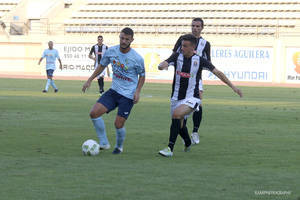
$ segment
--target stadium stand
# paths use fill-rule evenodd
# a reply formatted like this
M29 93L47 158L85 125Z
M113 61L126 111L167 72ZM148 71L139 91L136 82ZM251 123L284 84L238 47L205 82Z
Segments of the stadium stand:
M85 5L74 11L69 19L64 20L65 29L67 33L85 33L104 32L111 33L118 32L120 26L131 26L135 27L136 32L143 33L168 34L181 34L190 31L190 22L192 18L201 17L205 20L206 26L203 34L219 34L242 35L275 35L278 31L283 30L288 31L294 29L300 19L300 1L233 1L235 0L215 1L154 1L149 2L143 1L127 1L117 2L88 0Z
M0 19L7 13L11 11L9 10L11 10L17 5L20 0L1 0L0 3Z
M0 3L0 23L1 25L0 30L2 27L2 31L0 31L0 34L3 33L7 35L7 36L12 35L21 35L28 34L28 26L23 19L25 14L24 9L17 9L19 5L23 6L23 5L28 3L28 0L1 0Z
M0 3L0 32L2 32L6 34L8 33L5 30L7 26L11 26L9 25L7 25L3 20L3 19L11 10L17 6L20 0L1 0ZM15 26L14 25L14 29L16 30L19 28Z
M173 0L169 1L157 0L148 1L144 0L121 0L117 2L106 0L55 0L51 1L45 0L2 0L0 3L0 28L8 30L9 34L81 34L110 33L114 34L120 31L121 27L127 26L134 27L135 33L169 35L176 35L185 33L190 31L190 20L196 17L200 17L204 19L205 23L205 28L202 34L211 35L234 35L273 36L278 37L282 32L287 33L291 33L299 31L300 21L300 2L296 0L282 1L284 0L265 0L261 1L257 0L250 1L232 0L226 0L222 1L218 0L207 1L187 0L177 1ZM26 16L19 16L21 9L28 10ZM31 7L39 7L39 10L31 11Z

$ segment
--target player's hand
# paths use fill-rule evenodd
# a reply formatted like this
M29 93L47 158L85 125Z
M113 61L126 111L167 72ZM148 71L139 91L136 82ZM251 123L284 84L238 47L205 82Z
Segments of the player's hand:
M82 93L83 91L85 94L86 89L88 89L90 87L91 83L92 82L88 81L83 85L82 89Z
M138 103L140 97L140 93L139 92L135 92L133 102L134 104Z
M239 88L233 87L233 91L236 93L242 98L243 96L242 92Z
M168 62L165 61L161 62L158 66L158 70L168 70L169 65Z

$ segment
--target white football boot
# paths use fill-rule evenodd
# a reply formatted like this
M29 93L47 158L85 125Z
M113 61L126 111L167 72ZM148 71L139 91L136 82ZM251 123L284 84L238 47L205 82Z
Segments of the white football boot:
M200 142L199 134L197 132L193 132L191 135L191 140L192 144L199 144Z
M100 145L100 148L98 149L102 150L106 150L110 149L111 145L110 147L110 144L105 144L107 145Z
M171 151L170 147L168 147L164 149L160 151L159 150L159 154L166 157L172 157L173 156L173 152Z

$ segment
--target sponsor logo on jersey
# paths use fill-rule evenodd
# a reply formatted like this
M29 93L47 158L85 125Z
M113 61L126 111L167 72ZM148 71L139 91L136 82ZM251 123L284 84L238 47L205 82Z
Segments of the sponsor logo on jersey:
M127 71L128 69L128 67L125 63L125 65L121 63L121 62L117 60L113 60L113 65L120 68L124 71Z
M114 76L119 79L125 80L131 82L133 81L131 78L127 77L124 76L116 73L114 73Z
M179 71L176 71L176 74L184 78L189 78L193 77L192 74Z

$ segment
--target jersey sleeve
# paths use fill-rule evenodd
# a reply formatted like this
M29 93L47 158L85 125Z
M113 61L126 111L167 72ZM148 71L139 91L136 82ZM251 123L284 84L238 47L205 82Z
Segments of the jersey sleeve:
M56 49L56 58L59 59L60 59L59 53Z
M166 60L165 61L170 65L174 65L174 64L176 61L178 57L179 53L176 52L174 53Z
M138 63L137 70L137 74L139 74L141 76L145 76L145 73L144 60L143 58L140 58Z
M102 57L100 63L103 67L105 67L109 65L110 61L109 54L109 49L107 52L106 50Z
M46 56L46 50L44 50L42 56L42 58L45 58Z
M91 51L90 49L89 55L92 55L93 54L95 50L95 46L92 46Z
M179 52L179 48L180 50L182 39L182 35L181 38L180 36L175 44L174 49L173 47L173 52Z
M200 64L202 68L206 70L212 71L216 68L215 67L211 62L206 59L201 57L201 61Z
M204 50L206 55L207 55L207 60L211 62L211 54L210 56L211 50L211 46L209 42L207 41L206 45Z

